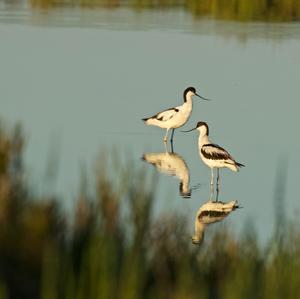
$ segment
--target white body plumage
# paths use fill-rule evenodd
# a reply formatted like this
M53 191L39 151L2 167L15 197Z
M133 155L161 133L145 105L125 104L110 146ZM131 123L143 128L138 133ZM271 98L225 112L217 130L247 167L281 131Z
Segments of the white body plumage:
M194 223L195 231L194 235L192 238L192 242L198 245L202 243L204 236L204 232L208 225L217 222L221 221L229 215L233 211L239 207L237 201L231 201L226 203L218 201L208 201L201 206L197 212L195 219L195 225Z
M217 168L218 171L217 184L219 184L219 168L228 168L236 172L240 169L239 168L244 166L243 164L239 163L223 148L218 145L211 142L208 137L209 131L208 125L204 122L199 121L196 126L196 127L192 129L184 132L194 131L196 128L199 132L199 139L198 144L199 154L201 159L207 166L211 168L211 185L213 185L214 176L213 173L213 168Z
M196 93L195 87L190 87L185 90L183 94L184 102L182 105L172 108L163 111L156 114L151 117L142 119L147 125L151 125L159 127L167 130L163 140L166 144L167 140L168 132L171 129L173 129L171 140L172 141L174 130L184 125L188 120L191 114L193 106L192 97L195 95L205 100L209 100L205 98Z
M185 198L189 198L191 195L191 191L189 186L190 178L189 170L187 165L183 158L179 155L175 153L164 152L162 153L145 153L142 158L145 161L155 166L158 171L168 175L177 177L180 181L179 190L180 195Z
M144 122L148 125L152 125L157 126L161 128L168 129L175 129L180 127L184 125L188 120L191 114L192 110L192 95L190 91L187 95L186 101L182 105L163 111L158 113L154 116L150 118L149 118Z
M200 158L208 167L213 168L222 168L226 167L236 172L240 169L238 167L245 166L235 161L233 157L223 148L218 145L211 142L208 137L209 131L207 124L203 122L199 122L197 125L197 128L200 134L199 135L198 145Z
M210 168L222 168L226 167L230 169L235 172L237 172L238 168L235 161L231 158L229 156L228 152L216 145L212 143L211 143L207 135L201 135L201 131L200 133L198 143L199 153L200 157L204 163L206 165Z

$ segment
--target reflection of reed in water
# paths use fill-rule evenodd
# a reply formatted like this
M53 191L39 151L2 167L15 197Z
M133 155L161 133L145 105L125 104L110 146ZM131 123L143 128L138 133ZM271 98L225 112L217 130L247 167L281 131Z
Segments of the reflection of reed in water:
M189 186L190 178L189 169L185 161L179 154L175 153L165 152L160 153L146 153L142 156L142 160L143 160L151 164L160 172L168 175L177 177L180 181L179 187L179 191L180 195L184 198L190 198L191 194L191 190Z
M198 211L195 220L195 233L192 239L193 243L198 245L202 243L204 239L204 232L207 226L213 223L221 221L228 216L231 212L239 207L237 201L231 201L226 203L219 201L208 201L201 206Z
M25 142L19 129L11 136L2 129L0 124L0 206L2 214L0 218L0 298L18 298L27 299L50 298L74 298L78 299L95 298L162 298L241 298L245 297L256 298L259 293L263 299L273 299L282 298L282 294L299 294L299 285L300 233L296 222L286 225L279 218L277 224L285 230L275 232L264 248L257 243L257 235L252 231L246 231L241 239L236 239L230 234L217 234L199 255L195 256L195 252L182 236L187 236L185 222L180 215L172 212L173 217L152 217L152 208L155 201L155 181L149 182L143 172L129 173L134 170L131 164L117 164L126 171L114 172L117 178L110 176L106 164L108 160L105 155L101 156L95 178L95 191L90 196L86 194L85 184L80 188L78 212L76 216L71 211L63 213L60 205L61 201L53 202L54 196L44 197L36 197L32 188L28 183L22 163L22 149ZM284 205L287 170L282 163L278 170L275 194L277 203L276 208L282 213L276 215L281 219ZM75 220L75 226L67 225L70 218ZM204 212L202 219L209 217Z
M200 1L194 0L187 0L183 1L179 0L172 1L156 0L143 1L137 0L126 2L128 1L114 0L29 0L30 4L32 8L38 8L47 9L66 6L74 8L78 7L89 8L104 8L129 7L140 10L149 8L154 9L170 8L184 9L188 11L193 15L199 17L211 17L218 20L230 20L246 22L251 21L280 22L300 21L300 0L288 0L266 1L238 0L234 1L212 0L204 0Z

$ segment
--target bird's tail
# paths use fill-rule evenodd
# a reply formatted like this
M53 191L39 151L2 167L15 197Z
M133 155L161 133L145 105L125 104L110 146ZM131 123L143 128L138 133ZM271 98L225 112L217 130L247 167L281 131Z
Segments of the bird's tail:
M244 167L246 166L238 162L235 162L235 164L239 167Z
M145 124L150 125L157 125L159 122L156 118L152 117L147 117L149 118L143 118L142 121L144 121Z

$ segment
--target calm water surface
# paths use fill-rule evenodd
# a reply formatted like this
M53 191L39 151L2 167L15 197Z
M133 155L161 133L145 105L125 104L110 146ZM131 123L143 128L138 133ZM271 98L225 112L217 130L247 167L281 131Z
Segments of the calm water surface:
M274 222L274 199L276 183L276 171L280 157L285 156L288 164L284 207L291 219L299 212L300 204L297 191L300 143L299 139L300 29L299 23L281 24L222 22L207 19L195 20L187 13L177 10L136 12L125 8L106 10L54 9L50 11L32 11L23 3L13 6L0 2L0 90L1 118L10 124L20 121L24 126L28 140L25 161L31 177L40 193L48 191L45 177L47 162L53 155L58 157L57 175L51 187L66 200L63 204L70 209L73 205L73 196L77 193L81 165L86 165L91 174L100 149L115 148L147 169L154 171L152 166L140 160L143 155L149 153L165 153L162 138L165 132L157 128L145 126L140 119L163 109L181 104L183 90L188 86L194 86L201 95L214 99L213 103L194 100L193 113L185 129L193 127L198 120L206 121L210 126L212 140L228 149L237 160L245 164L246 168L236 175L228 170L221 171L221 188L219 200L226 201L237 200L244 208L234 212L225 221L230 221L238 232L243 228L248 219L252 220L262 239L267 238L272 231ZM210 170L199 160L197 145L198 135L194 133L186 134L177 131L175 135L174 150L183 160L189 172L191 186L201 186L193 191L190 199L182 198L179 191L179 180L159 172L159 181L156 210L180 211L190 219L191 233L198 208L209 199Z

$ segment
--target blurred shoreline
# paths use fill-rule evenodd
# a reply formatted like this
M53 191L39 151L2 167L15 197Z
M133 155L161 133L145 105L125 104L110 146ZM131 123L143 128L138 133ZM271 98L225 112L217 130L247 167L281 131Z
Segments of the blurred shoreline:
M201 1L193 0L140 0L129 0L125 1L119 0L27 0L18 0L10 1L0 0L0 9L5 10L40 10L46 12L55 9L61 9L66 8L70 10L75 9L107 9L114 10L120 8L129 8L136 12L141 12L144 10L152 10L158 12L160 11L177 10L186 12L191 15L196 19L205 19L210 18L216 20L227 21L250 22L266 22L271 23L292 22L296 22L300 21L300 0L294 0L261 1L241 0L236 1L208 0Z

